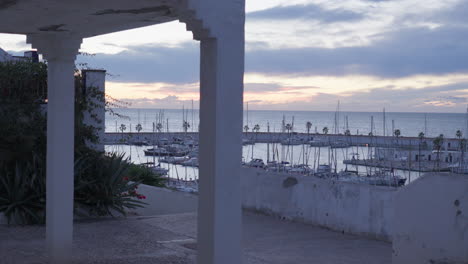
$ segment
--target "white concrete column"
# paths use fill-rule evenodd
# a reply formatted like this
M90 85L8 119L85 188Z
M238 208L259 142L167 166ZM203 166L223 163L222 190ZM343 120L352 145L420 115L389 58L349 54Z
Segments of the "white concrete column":
M201 40L200 115L200 175L198 221L198 264L240 264L242 259L241 244L241 232L240 169L241 164L242 134L243 79L244 65L244 38L242 34L220 38L209 38Z
M73 224L74 164L74 68L74 62L82 39L65 34L56 35L34 36L28 36L28 42L42 54L48 63L48 93L47 116L47 150L46 185L47 189L46 202L46 243L51 263L69 263L71 259Z

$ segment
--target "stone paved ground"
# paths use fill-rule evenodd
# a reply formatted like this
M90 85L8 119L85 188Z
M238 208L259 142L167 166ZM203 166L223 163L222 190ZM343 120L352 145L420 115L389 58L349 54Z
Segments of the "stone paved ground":
M147 263L176 264L195 263L196 255L196 213L161 216L79 222L75 224L74 263L93 263L100 264L111 263L120 264ZM309 263L332 264L391 264L391 244L362 237L338 233L314 226L288 222L267 216L246 212L243 217L244 225L244 263L253 264L305 264ZM44 227L10 227L0 226L0 264L43 264L47 263L44 253Z

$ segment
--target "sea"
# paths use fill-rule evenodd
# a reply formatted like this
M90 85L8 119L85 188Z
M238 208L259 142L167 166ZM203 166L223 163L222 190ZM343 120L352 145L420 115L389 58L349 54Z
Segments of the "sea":
M433 113L357 112L298 111L269 111L252 110L244 112L244 125L248 126L250 130L257 124L260 128L259 132L281 132L282 123L293 125L293 132L307 132L306 123L312 122L311 132L317 132L322 133L323 128L327 127L330 133L344 133L348 128L352 134L368 135L372 131L376 135L392 135L397 128L401 132L401 136L411 136L416 137L422 131L426 137L434 137L442 134L447 138L455 138L457 130L463 131L463 135L467 135L468 113ZM195 109L144 109L120 108L106 113L105 128L106 132L122 132L122 128L125 127L124 132L135 132L135 127L140 123L143 132L152 132L154 125L160 123L163 131L180 132L184 130L183 125L184 120L190 125L188 132L197 132L199 127L199 111ZM281 146L277 148L277 156L286 161L296 164L308 163L311 167L315 163L328 164L332 155L336 157L338 171L346 169L357 170L365 174L370 168L363 166L352 166L343 164L343 159L349 159L352 154L358 154L362 157L368 157L370 151L375 150L365 147L355 147L344 149L339 149L334 152L328 148L323 148L321 152L300 145L298 146ZM106 145L106 151L122 153L134 163L158 162L156 158L145 156L143 151L149 147L141 146L117 145ZM189 180L198 179L198 168L161 163L161 166L169 169L168 177L176 179ZM260 158L265 161L273 155L267 152L267 144L257 143L258 144L243 146L242 159L247 162L254 158ZM394 170L398 175L407 178L407 183L419 177L422 173L400 170Z
M329 133L343 133L347 129L354 135L358 134L369 135L373 122L373 135L392 135L394 130L399 129L402 136L417 136L422 131L426 137L435 137L442 134L447 138L454 138L457 130L462 131L464 135L468 134L467 128L468 113L425 113L403 112L343 112L321 111L276 111L252 110L244 112L244 125L248 126L250 130L257 124L260 128L259 132L280 132L283 120L288 124L293 125L293 132L307 132L306 123L312 122L311 132L317 132L322 133L324 127L328 127ZM153 123L163 125L163 131L178 132L183 131L183 120L189 123L188 132L197 132L199 127L199 111L195 109L148 109L118 108L112 109L114 114L106 112L105 127L106 132L121 132L120 128L123 123L126 132L135 131L136 124L141 124L143 132L153 132Z

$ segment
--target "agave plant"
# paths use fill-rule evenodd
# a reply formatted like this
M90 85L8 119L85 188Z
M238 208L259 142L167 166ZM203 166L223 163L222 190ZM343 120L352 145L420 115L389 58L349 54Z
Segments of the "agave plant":
M77 160L75 164L75 203L76 213L80 213L81 209L87 211L87 214L93 216L104 216L109 215L113 216L116 212L126 216L126 209L132 209L142 207L145 203L139 200L146 197L137 193L137 188L140 183L139 181L129 182L128 173L129 164L127 160L123 158L123 154L119 154L113 153L108 156L97 153L91 155L82 157Z
M152 169L140 164L130 164L127 173L129 180L137 182L140 182L144 184L159 187L164 187L166 179L161 174L155 173Z
M45 191L46 187L44 170L41 170L37 160L33 159L32 161L18 161L7 164L3 161L0 165L0 213L4 213L7 219L8 223L21 224L33 224L44 223L45 219Z

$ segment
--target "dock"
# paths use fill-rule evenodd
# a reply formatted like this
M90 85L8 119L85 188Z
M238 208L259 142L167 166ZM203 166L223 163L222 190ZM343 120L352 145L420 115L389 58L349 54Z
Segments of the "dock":
M291 139L307 144L313 140L319 140L322 142L344 142L351 146L387 147L396 147L404 149L420 149L432 150L434 138L426 137L422 139L415 137L376 136L362 135L325 134L311 133L297 133L261 132L243 132L243 139L257 143L280 143ZM190 138L198 142L198 132L160 132L156 133L148 132L126 132L122 133L114 132L106 132L103 143L108 145L119 144L131 144L145 142L152 143L164 139L180 138L183 139ZM459 150L460 139L454 138L444 138L443 150L455 151Z

